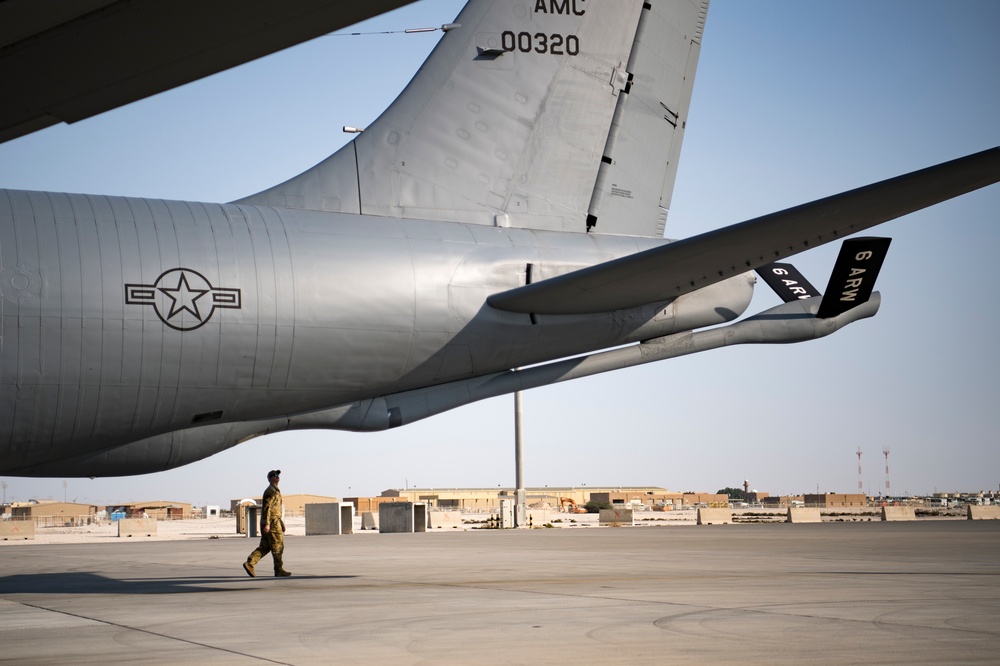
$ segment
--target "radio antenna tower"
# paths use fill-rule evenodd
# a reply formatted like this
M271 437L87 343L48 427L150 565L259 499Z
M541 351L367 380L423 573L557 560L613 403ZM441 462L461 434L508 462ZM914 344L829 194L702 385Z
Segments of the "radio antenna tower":
M889 468L888 459L890 451L889 447L885 446L883 449L883 454L884 454L886 463L885 468L885 493L887 497L890 496L890 483Z
M864 494L863 488L862 477L862 464L861 466L862 451L860 446L857 451L858 463L858 488L859 494Z

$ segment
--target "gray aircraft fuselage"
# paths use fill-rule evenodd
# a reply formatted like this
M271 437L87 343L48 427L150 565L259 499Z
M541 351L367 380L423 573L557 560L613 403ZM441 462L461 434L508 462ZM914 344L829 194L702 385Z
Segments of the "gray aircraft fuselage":
M286 417L728 321L738 317L750 303L754 278L745 274L663 303L593 315L533 315L505 312L485 305L488 295L667 243L662 239L543 231L274 208L36 192L0 191L0 282L4 305L0 400L0 469L15 470L123 445L173 431Z

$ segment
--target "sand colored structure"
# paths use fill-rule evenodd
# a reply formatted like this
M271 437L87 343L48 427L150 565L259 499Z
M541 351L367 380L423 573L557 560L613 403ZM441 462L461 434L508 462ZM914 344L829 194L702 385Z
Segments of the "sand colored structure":
M733 522L732 515L732 510L719 508L703 508L698 508L697 515L697 525L709 525L730 524Z
M0 540L14 540L35 539L35 525L33 521L29 520L22 520L20 521L0 521Z
M428 519L427 523L428 529L457 529L463 525L462 513L458 511L433 511L428 513Z
M634 526L634 513L632 508L612 508L610 509L601 509L599 513L599 524L603 526L611 526L615 527L630 526Z
M967 508L967 518L970 520L1000 520L1000 505L989 505L983 506L970 504Z
M822 522L821 516L819 508L807 507L788 507L786 522L791 523L818 523Z
M152 518L123 518L116 521L118 532L118 537L150 537L157 535L157 520Z
M916 520L915 511L913 507L909 506L882 506L881 521L911 521Z

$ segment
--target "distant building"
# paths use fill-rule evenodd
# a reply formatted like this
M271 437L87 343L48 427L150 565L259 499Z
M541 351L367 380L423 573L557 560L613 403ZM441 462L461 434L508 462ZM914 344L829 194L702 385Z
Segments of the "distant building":
M338 498L334 497L305 494L297 494L283 495L283 503L285 510L287 516L304 516L306 504L327 503L339 502Z
M800 506L805 504L803 495L787 496L771 496L767 495L761 499L761 503L764 507L771 508L787 508L793 506Z
M498 510L500 498L514 497L517 489L509 487L490 488L416 488L384 490L379 498L371 498L372 511L377 511L377 504L389 501L422 502L433 508L458 510L469 512L489 512ZM592 499L606 496L611 493L623 493L631 497L648 497L667 494L667 490L657 487L595 487L581 486L565 487L547 486L526 488L526 502L529 507L536 508L548 507L554 509L568 508L573 505L582 506ZM366 511L361 508L367 498L354 498L359 511Z
M712 507L728 507L729 498L726 494L708 493L691 493L669 492L661 488L639 488L619 490L611 492L591 492L589 498L592 502L628 505L635 507L639 505L647 509L657 509L670 507L676 509L701 505Z
M88 524L96 518L98 508L93 505L52 501L18 502L10 504L11 520L33 520L37 526L60 526Z
M380 504L387 503L411 501L407 497L389 496L381 496L377 497L345 497L343 501L350 503L354 506L355 514L360 515L367 512L378 513Z
M139 518L146 517L158 520L176 520L192 518L192 504L188 503L162 500L157 501L135 502L130 503L107 505L107 512L109 516L114 516L132 518Z
M852 494L826 493L824 494L807 494L803 496L803 501L806 506L811 507L828 508L851 507L863 507L867 506L867 497L863 494Z
M683 497L684 505L689 506L706 505L710 507L728 507L729 498L727 494L707 493L684 493Z

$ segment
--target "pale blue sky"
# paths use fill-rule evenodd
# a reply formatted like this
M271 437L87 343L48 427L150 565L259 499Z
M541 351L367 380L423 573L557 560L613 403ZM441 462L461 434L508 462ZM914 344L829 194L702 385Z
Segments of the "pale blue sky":
M883 447L888 445L892 493L996 489L1000 481L1000 363L995 332L1000 324L993 266L1000 247L1000 186L994 186L872 230L895 238L878 285L884 299L880 314L823 340L797 345L724 349L524 393L527 485L658 485L674 490L712 491L744 482L769 493L857 490L857 449L861 446L864 490L875 493L884 487ZM1000 5L991 0L810 2L713 0L709 14L667 235L682 238L1000 144ZM251 194L306 169L350 139L339 128L370 123L408 81L441 33L402 36L326 37L74 125L54 127L0 146L0 187L220 201ZM376 494L388 488L513 485L512 396L478 403L392 432L368 434L317 432L282 434L261 438L178 470L140 477L68 481L67 498L93 503L162 499L215 504L261 492L266 469L282 468L284 491L342 496ZM463 3L453 0L426 0L356 28L372 31L438 25L452 20ZM63 480L7 478L7 499L63 498ZM822 290L837 251L832 245L799 256L793 261ZM778 299L760 284L749 314L776 304Z

